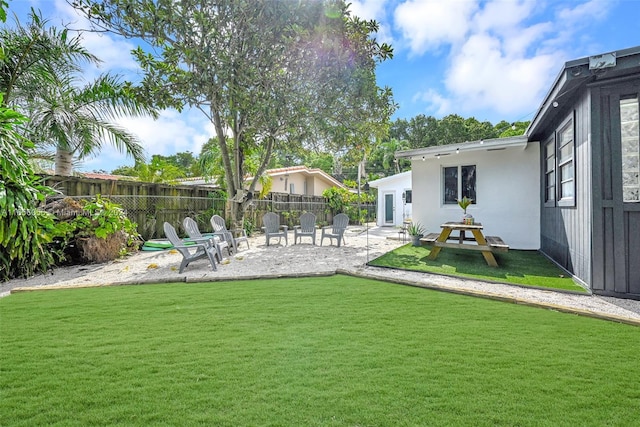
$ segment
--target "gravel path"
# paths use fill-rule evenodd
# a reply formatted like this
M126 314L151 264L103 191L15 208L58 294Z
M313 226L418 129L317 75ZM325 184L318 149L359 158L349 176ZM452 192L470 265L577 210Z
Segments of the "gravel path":
M397 230L391 228L365 227L350 227L345 234L347 244L339 248L332 246L314 246L309 243L293 245L293 234L289 239L290 246L274 245L266 247L264 236L251 237L249 241L250 249L242 249L237 255L226 258L216 271L212 271L205 260L194 261L181 275L177 271L182 257L173 251L143 252L110 263L59 268L49 274L13 280L0 284L0 297L9 295L12 290L79 287L168 282L192 282L264 277L277 277L331 274L338 272L393 281L399 283L502 300L609 319L640 325L640 301L585 295L581 295L455 278L431 274L396 270L367 266L367 262L403 244L398 238Z

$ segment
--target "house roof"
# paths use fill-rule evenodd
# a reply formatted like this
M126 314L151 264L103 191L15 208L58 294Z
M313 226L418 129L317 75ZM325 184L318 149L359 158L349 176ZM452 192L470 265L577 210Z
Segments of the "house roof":
M305 166L294 166L292 167L278 168L265 170L265 173L271 177L283 176L293 174L302 174L306 176L314 176L321 177L335 186L343 188L347 188L342 183L322 170L317 168L309 168ZM210 179L206 180L202 177L194 177L190 178L184 178L179 180L180 183L186 185L198 185L217 186L217 183L215 179ZM245 177L245 182L250 180L254 177L249 175Z
M309 168L306 166L294 166L292 167L279 168L273 169L269 169L264 172L271 177L274 177L295 174L301 174L305 176L312 176L321 177L328 181L333 185L337 187L346 188L343 183L342 183L321 169L317 168ZM247 177L246 180L247 180L253 177Z
M510 148L520 148L524 149L528 143L528 139L526 135L511 137L482 140L465 142L456 144L452 144L427 147L409 150L396 151L395 158L404 158L412 160L425 160L428 158L444 156L461 152L482 151L495 151Z
M368 183L370 187L376 188L382 185L408 178L411 179L411 171L404 172L385 177L375 180L369 181Z
M640 46L634 47L568 61L564 65L534 116L526 132L530 140L541 138L541 133L549 124L563 107L569 104L568 100L575 94L578 89L585 88L588 84L603 80L629 75L640 71Z

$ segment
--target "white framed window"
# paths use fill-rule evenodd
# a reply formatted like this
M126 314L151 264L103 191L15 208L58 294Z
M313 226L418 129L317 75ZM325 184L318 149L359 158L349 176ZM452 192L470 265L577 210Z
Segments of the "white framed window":
M463 165L459 166L443 167L443 204L457 204L458 200L466 197L473 200L473 204L477 203L476 190L476 165Z
M569 120L557 133L557 146L558 178L559 182L558 189L559 203L570 201L572 205L575 197L575 166L574 158L575 146L573 124L573 120Z
M574 156L575 150L574 125L573 117L571 117L562 124L556 134L556 153L557 167L556 186L557 202L558 206L575 206L575 192L576 188L575 179L575 160Z
M556 176L555 178L556 166L555 144L554 135L544 143L544 177L545 181L544 185L545 193L545 206L555 206L556 194Z

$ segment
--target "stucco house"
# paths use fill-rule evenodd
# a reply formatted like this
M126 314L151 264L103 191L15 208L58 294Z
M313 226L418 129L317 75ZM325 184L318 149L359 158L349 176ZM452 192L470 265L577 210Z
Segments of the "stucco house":
M412 218L412 187L411 183L412 177L411 170L368 182L369 186L378 189L377 198L377 226L402 226L404 221Z
M277 193L304 195L313 196L322 196L323 191L332 187L347 188L342 183L322 170L315 168L309 168L305 166L293 166L266 170L266 174L271 177L272 181L271 191ZM180 184L185 185L192 185L207 186L215 188L219 187L215 180L207 180L202 177L180 179ZM263 188L259 182L254 190L259 191ZM254 177L248 177L245 180L247 186Z
M396 158L411 158L413 175L413 216L434 231L439 231L439 223L460 216L460 209L452 201L465 195L477 200L469 210L486 229L486 233L500 236L514 249L538 249L568 271L594 293L613 296L640 299L640 46L566 62L539 108L524 136L501 140L481 141L398 152Z
M450 221L462 221L463 212L456 202L466 196L474 202L467 210L477 221L482 223L486 234L499 236L514 249L538 249L540 245L540 211L539 204L540 174L538 165L539 159L539 143L528 142L526 136L521 136L423 148L398 152L396 157L410 159L412 164L413 200L413 221L421 223L428 232L439 232L441 224Z

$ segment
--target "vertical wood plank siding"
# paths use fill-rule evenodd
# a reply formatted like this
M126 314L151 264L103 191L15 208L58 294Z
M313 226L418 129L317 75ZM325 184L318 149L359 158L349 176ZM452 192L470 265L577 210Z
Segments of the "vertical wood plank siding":
M592 190L591 173L591 132L590 97L588 91L575 98L566 100L569 106L557 119L540 140L545 140L555 132L560 124L570 116L574 117L574 129L575 151L574 155L575 197L576 202L575 207L545 207L541 202L541 250L588 285L591 285L591 229L592 213L591 194ZM541 150L541 167L544 167L544 150ZM541 196L544 202L544 192Z
M622 174L619 107L620 96L629 93L640 93L640 79L635 79L605 84L591 88L592 94L593 130L593 183L593 272L592 287L595 293L640 298L640 203L624 203L622 191Z

